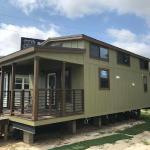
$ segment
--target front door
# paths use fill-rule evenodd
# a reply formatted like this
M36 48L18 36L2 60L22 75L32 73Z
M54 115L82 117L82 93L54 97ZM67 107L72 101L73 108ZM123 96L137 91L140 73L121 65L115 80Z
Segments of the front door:
M51 95L52 100L51 98L52 105L55 105L56 101L56 73L49 73L47 79L47 88L49 89L48 96L48 98L50 93Z

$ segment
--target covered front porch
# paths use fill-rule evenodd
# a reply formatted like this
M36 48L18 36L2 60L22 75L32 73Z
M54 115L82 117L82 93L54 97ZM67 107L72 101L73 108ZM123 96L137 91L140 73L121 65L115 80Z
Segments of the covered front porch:
M1 66L1 82L0 101L1 99L0 108L0 113L6 115L16 116L30 120L37 121L43 119L51 118L62 117L80 114L83 114L84 110L84 103L83 76L84 78L83 71L83 65L78 63L70 62L62 60L57 60L50 58L42 57L39 55L33 55L33 57L16 61L12 63L6 63Z

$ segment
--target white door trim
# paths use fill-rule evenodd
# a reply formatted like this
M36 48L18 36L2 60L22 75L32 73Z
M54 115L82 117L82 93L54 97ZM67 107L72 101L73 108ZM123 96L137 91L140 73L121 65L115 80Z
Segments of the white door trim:
M50 89L49 84L49 78L50 76L54 76L55 82L54 90L55 88L56 90L56 81L57 83L56 78L56 73L49 73L47 76L47 88Z

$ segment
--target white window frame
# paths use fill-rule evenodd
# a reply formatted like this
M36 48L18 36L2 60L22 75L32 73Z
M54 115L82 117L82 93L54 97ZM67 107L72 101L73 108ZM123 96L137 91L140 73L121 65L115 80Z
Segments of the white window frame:
M29 75L16 75L16 77L15 77L15 85L16 85L16 80L17 78L22 79L22 83L21 82L22 86L21 86L22 88L20 90L27 90L27 89L24 89L24 85L25 85L25 78L28 78L29 81ZM29 89L30 89L30 83L28 83L29 84ZM17 89L16 90L17 90ZM19 89L18 90L19 90Z

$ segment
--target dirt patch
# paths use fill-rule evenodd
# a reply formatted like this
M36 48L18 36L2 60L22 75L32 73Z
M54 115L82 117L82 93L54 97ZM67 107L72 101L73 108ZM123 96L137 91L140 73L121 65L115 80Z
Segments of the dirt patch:
M131 122L123 123L118 123L111 125L100 128L102 129L91 131L92 130L87 128L86 131L84 130L79 131L78 134L74 135L64 135L66 136L61 135L57 137L53 138L48 138L46 134L44 137L41 137L41 140L37 141L36 144L35 144L31 146L22 142L8 141L7 143L1 142L0 145L0 150L45 150L63 145L68 144L76 143L81 141L90 140L114 134L115 132L119 130L123 130L127 128L131 127L135 125L143 123L143 121L129 121ZM102 146L92 147L87 150L91 150L132 150L132 149L132 146L134 150L137 149L133 146L135 146L138 148L142 146L143 146L143 148L149 148L147 149L139 149L142 150L148 150L150 149L149 146L149 141L146 139L150 139L150 134L149 132L145 132L136 136L130 141L129 140L125 140L119 141L114 144L106 144ZM124 149L126 148L131 148L131 149Z

